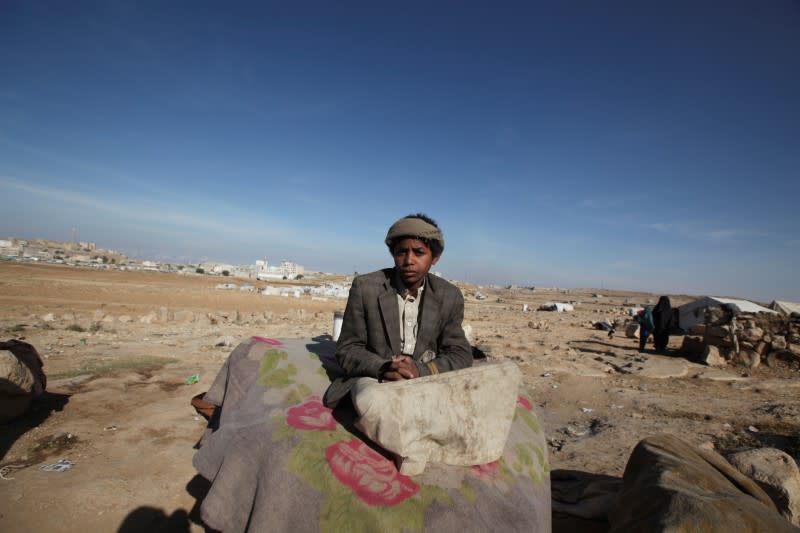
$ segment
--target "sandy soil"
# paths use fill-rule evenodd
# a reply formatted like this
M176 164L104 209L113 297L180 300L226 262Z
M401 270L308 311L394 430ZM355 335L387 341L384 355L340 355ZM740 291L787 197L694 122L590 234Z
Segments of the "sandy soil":
M331 333L333 311L344 309L345 300L312 301L214 289L217 283L240 280L143 272L120 272L4 262L0 264L0 340L18 338L35 345L44 360L49 392L25 418L0 427L0 466L11 466L0 481L0 531L203 531L196 507L208 485L192 469L193 447L206 424L189 405L191 397L207 389L232 347L215 345L228 335L237 342L254 334L272 337L304 337ZM475 287L467 287L466 322L472 327L474 343L495 357L516 360L525 375L525 386L536 401L550 442L550 460L552 471L574 471L621 476L632 447L642 438L661 432L675 433L696 444L711 443L721 452L772 445L800 457L800 372L790 368L748 370L736 365L717 370L689 361L676 352L682 338L673 336L668 355L638 354L636 341L621 334L612 339L591 327L593 322L624 317L626 304L656 303L657 295L615 291L480 288L486 300L474 299ZM545 301L576 301L575 312L561 314L534 310ZM38 467L65 458L76 464L66 472L43 472ZM151 313L177 317L166 322L142 323L140 318ZM690 300L690 296L672 296L673 306ZM187 385L188 377L198 372L200 383ZM533 311L522 312L523 303Z

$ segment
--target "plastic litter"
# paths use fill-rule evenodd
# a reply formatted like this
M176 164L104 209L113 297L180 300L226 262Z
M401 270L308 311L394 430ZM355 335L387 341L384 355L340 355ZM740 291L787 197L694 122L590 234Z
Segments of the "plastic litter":
M69 470L74 467L76 463L73 462L66 459L61 459L56 463L45 465L38 468L42 471L51 472L61 472Z
M14 470L21 469L26 467L29 465L25 464L17 465L10 464L0 468L0 479L10 481L16 478L10 477L6 477Z
M589 413L593 412L593 410L592 408L582 407L580 408L583 413Z
M199 373L193 373L187 380L187 384L190 385L198 383L200 379L200 377Z

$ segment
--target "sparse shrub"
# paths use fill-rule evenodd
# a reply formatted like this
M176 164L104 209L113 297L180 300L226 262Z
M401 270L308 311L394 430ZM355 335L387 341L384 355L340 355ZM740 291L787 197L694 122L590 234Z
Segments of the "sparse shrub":
M223 276L229 276L230 272L227 270L223 270L222 273Z
M81 326L77 324L71 324L65 328L66 330L76 332L84 332L87 330Z
M100 322L93 322L89 327L89 331L94 333L99 331L103 328Z
M199 268L196 268L195 272L199 274L204 274L204 272L205 272L203 268L197 267Z

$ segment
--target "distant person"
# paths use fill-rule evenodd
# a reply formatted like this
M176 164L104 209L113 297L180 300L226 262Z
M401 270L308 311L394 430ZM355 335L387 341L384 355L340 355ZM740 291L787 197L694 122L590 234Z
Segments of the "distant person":
M654 331L655 327L651 306L647 306L638 312L635 319L640 325L639 336L639 353L644 352L646 343L650 335Z
M669 335L673 320L673 315L670 301L667 296L661 296L658 302L652 312L654 327L653 333L655 350L658 352L665 352L669 341Z
M472 351L463 331L464 301L460 289L429 272L430 268L437 263L444 249L444 236L435 221L423 214L413 214L400 219L390 227L385 240L395 266L356 277L351 287L336 348L336 358L346 375L333 381L325 394L324 403L331 408L349 394L357 381L360 389L382 381L400 381L468 367L472 365Z

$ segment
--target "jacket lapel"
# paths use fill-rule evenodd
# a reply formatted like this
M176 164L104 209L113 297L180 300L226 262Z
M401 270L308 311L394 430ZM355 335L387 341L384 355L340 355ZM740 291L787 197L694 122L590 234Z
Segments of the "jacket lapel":
M399 327L399 313L396 292L388 278L384 284L384 293L378 297L384 329L387 334L392 352L392 356L400 354L401 344Z
M435 333L438 328L441 305L441 295L436 292L431 281L431 276L428 274L421 304L421 313L417 338L414 354L414 359L419 359L426 349L436 346L436 337Z

